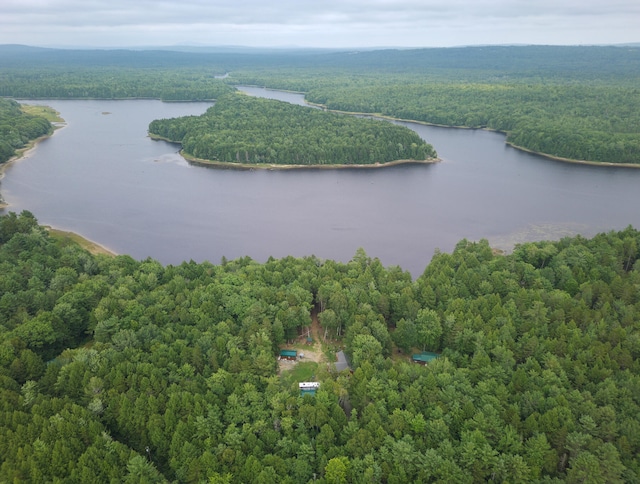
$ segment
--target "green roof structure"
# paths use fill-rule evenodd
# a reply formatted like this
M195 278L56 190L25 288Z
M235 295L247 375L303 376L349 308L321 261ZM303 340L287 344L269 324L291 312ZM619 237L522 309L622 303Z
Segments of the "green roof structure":
M423 365L439 357L439 354L431 352L420 352L422 353L414 354L412 356L412 361L418 363L423 364Z
M315 396L317 390L320 386L320 382L300 382L299 385L300 392L300 396L308 395Z
M296 360L297 358L297 350L281 350L280 353L280 358L282 358L290 360Z

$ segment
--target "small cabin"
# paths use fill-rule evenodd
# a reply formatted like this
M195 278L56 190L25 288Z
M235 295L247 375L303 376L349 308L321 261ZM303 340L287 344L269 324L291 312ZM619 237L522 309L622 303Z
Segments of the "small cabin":
M279 358L281 359L295 361L297 360L297 351L295 350L282 350L281 349Z
M425 365L429 362L439 357L439 354L431 352L420 352L422 353L414 354L412 356L412 361L415 363L422 364L420 365Z
M300 382L299 385L300 392L300 396L308 395L315 396L316 392L320 385L320 383L318 382Z

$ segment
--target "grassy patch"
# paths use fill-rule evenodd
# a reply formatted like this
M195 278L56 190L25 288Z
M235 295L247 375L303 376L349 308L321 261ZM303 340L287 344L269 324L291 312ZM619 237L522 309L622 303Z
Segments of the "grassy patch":
M21 107L22 111L28 114L44 117L46 119L50 122L64 122L64 119L60 117L60 113L48 106L30 105L23 104Z
M305 362L300 362L295 365L289 370L282 373L282 377L284 381L288 381L289 383L307 381L314 381L317 374L318 368L318 363L310 361Z
M406 353L401 350L394 344L392 346L392 351L390 357L393 362L405 361L409 362L413 360L411 360L412 354L421 352L414 347L409 353Z
M46 227L51 237L58 241L63 245L74 244L80 245L84 249L94 255L102 254L112 256L117 255L96 243L84 238L76 233L54 229L50 227Z

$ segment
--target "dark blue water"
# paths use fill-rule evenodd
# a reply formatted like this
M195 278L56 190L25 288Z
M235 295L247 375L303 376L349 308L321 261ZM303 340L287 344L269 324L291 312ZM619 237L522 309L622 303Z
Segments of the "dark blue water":
M178 146L148 139L146 129L152 119L204 113L209 103L166 103L148 100L121 101L40 101L58 110L69 125L39 145L32 155L8 168L0 189L11 211L31 210L41 223L79 233L115 251L141 259L150 256L164 263L177 264L184 260L219 262L223 255L229 259L247 255L259 261L273 257L315 255L323 259L350 260L359 246L386 265L398 265L419 276L437 248L449 252L461 238L476 240L486 237L494 247L509 249L514 243L581 233L587 235L633 225L640 228L640 170L568 164L528 154L506 146L502 135L483 131L451 129L408 124L435 147L443 161L432 165L411 165L370 170L238 171L191 166L177 154ZM277 93L278 98L301 102L299 94ZM273 95L273 91L254 90L252 94Z

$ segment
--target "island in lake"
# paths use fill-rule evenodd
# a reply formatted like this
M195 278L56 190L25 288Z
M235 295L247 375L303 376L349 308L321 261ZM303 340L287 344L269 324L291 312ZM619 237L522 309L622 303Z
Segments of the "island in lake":
M182 144L182 155L191 160L253 167L380 166L402 162L431 162L438 158L433 147L408 128L381 121L348 116L307 108L269 99L259 99L236 93L221 96L202 116L190 116L152 121L149 127L149 136Z

